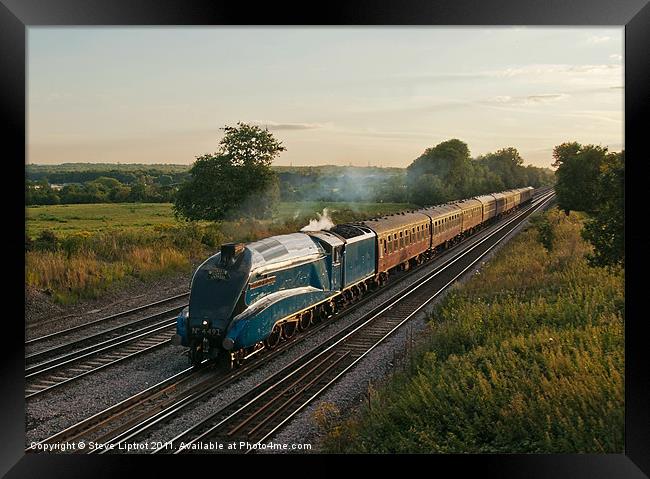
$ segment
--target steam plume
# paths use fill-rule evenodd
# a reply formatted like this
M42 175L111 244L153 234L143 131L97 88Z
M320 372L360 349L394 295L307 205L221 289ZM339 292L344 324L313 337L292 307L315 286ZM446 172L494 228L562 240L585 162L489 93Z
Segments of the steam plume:
M324 208L322 213L316 213L318 218L310 220L309 224L302 228L301 227L301 231L313 231L328 230L335 226L329 214L328 208Z

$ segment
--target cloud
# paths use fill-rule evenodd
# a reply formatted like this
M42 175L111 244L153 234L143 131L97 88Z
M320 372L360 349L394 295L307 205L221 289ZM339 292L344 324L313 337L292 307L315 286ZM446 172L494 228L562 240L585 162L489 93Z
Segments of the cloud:
M570 95L563 93L556 93L552 94L541 94L522 96L509 96L505 95L492 97L478 103L491 104L524 105L536 105L549 103L564 100L570 97Z
M454 73L436 74L424 75L402 76L394 76L386 79L393 82L409 84L418 83L428 84L435 83L442 83L462 81L468 81L479 80L485 78L485 73L481 72L477 73Z
M553 74L605 74L618 71L622 68L620 65L607 64L593 65L592 64L582 65L552 64L534 64L516 68L508 68L500 70L487 71L485 75L500 78L504 78L523 76L539 76Z
M281 123L270 121L254 121L252 123L262 127L265 127L272 131L289 130L308 130L312 129L323 128L323 125L319 124L311 123Z
M623 56L619 54L612 54L608 56L610 57L609 58L614 60L618 60L619 61L623 59Z
M607 42L611 40L611 36L602 36L592 35L587 38L587 43L590 44L599 44Z
M556 89L562 84L561 88L593 88L621 84L623 80L623 70L621 62L606 64L533 64L488 71L487 75L502 82L509 81L521 83L525 82L528 86L534 85L547 85L546 89Z
M562 93L560 94L549 94L531 95L524 97L524 102L529 104L544 103L553 102L567 99L570 95Z

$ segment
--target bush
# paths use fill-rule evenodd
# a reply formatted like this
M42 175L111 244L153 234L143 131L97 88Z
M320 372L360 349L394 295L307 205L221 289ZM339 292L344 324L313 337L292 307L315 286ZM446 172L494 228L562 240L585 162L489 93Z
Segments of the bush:
M59 244L59 240L57 236L53 231L49 230L42 230L34 242L33 246L35 250L48 251L54 251L58 248Z

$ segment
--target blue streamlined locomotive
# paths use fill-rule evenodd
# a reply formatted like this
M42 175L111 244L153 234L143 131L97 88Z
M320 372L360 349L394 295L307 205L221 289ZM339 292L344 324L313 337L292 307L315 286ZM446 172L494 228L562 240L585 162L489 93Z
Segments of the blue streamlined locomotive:
M370 220L359 223L338 225L326 231L302 232L276 236L247 244L231 243L222 245L220 252L210 257L198 267L192 279L189 304L177 317L177 332L172 342L188 347L191 362L196 365L205 359L226 358L236 363L264 348L273 349L283 339L288 339L317 320L331 316L338 309L362 296L367 290L384 284L389 274L396 269L407 269L429 258L439 249L455 242L532 198L532 188L528 187L480 197L442 206Z

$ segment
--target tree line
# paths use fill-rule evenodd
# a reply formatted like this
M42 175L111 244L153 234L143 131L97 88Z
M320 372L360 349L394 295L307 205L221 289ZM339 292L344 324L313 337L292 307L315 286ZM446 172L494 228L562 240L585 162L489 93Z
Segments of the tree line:
M526 186L537 187L554 184L553 172L549 169L523 165L523 159L516 148L509 147L471 159L469 145L458 139L452 139L427 149L407 167L406 180L406 196L409 202L422 206L442 203L452 200Z
M239 123L234 127L224 127L225 135L216 152L199 156L190 168L179 165L157 165L151 168L144 165L101 165L69 164L52 166L44 165L27 165L26 205L72 204L77 203L174 202L179 217L221 220L245 215L264 219L271 216L277 201L379 202L427 205L504 189L530 185L536 187L553 183L553 173L549 169L523 165L523 160L515 148L507 148L471 159L468 145L457 139L446 141L424 151L407 169L395 168L329 166L315 167L273 167L272 163L285 148L271 133L256 126Z
M83 204L92 203L115 203L138 202L164 203L173 201L176 187L173 182L173 177L169 175L161 175L157 177L139 177L131 183L124 183L114 177L100 176L85 182L64 184L57 188L55 183L51 183L46 179L26 181L25 197L27 205Z

